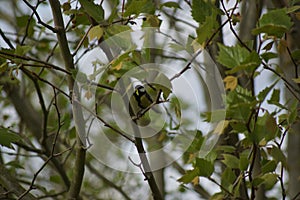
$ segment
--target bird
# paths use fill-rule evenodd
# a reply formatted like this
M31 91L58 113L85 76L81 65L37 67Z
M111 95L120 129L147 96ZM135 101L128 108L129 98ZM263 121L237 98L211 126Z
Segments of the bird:
M146 109L150 109L151 104L154 102L152 98L146 90L146 88L145 87L141 85L137 85L135 88L134 92L130 98L129 103L129 113L132 119L135 123L139 125L144 126L148 125L150 123L150 119L147 111L149 111Z

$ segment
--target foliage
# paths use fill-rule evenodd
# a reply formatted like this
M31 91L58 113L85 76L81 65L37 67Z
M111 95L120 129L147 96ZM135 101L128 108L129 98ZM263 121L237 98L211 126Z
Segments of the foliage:
M146 0L104 1L83 0L62 2L57 0L43 1L4 1L0 4L8 4L15 12L0 11L1 16L7 16L1 19L0 80L1 103L0 146L0 169L8 170L0 178L0 198L35 199L44 198L63 199L67 198L82 199L146 199L145 187L150 191L154 199L175 199L179 194L185 199L194 191L204 199L242 199L287 198L289 185L286 177L290 170L287 158L287 134L298 132L292 128L298 122L299 82L297 66L299 62L299 49L290 47L289 35L295 25L295 19L299 19L299 7L292 2L286 7L274 7L264 13L257 11L258 19L247 19L241 8L246 5L245 1L208 1L204 0L155 2ZM226 92L217 110L211 110L208 98L204 97L205 112L199 113L192 107L199 102L193 95L180 99L175 90L181 87L174 82L189 73L202 52L206 50L219 68ZM167 182L177 180L170 185L171 191L164 191L168 187L154 178L155 174L150 170L151 160L149 154L172 142L176 144L174 150L183 155L177 160L169 155L163 155L165 161L175 159L160 172ZM127 94L134 94L134 79L143 85L152 102L135 116L122 115L129 103ZM143 138L143 132L127 126L132 121L137 124L139 117L152 117L156 119L154 127L159 126L158 135ZM191 129L194 120L216 125L210 134L218 138L218 143L203 155L203 146L210 142L200 128ZM285 74L278 62L285 55L296 70L294 77ZM256 27L248 27L252 37L245 39L237 32L247 20L256 20ZM122 169L125 160L141 173L132 175L117 169ZM175 71L174 76L169 77L155 70L160 62L170 71ZM142 43L136 43L131 34L137 30L149 30L138 36ZM99 162L100 158L111 160L116 169L112 169ZM100 135L104 135L108 141L119 147L118 151L112 151ZM132 146L138 154L137 160L128 156L127 149ZM165 122L161 125L161 112L154 110L160 106L167 115ZM101 48L101 59L91 59L93 51ZM163 35L168 42L153 39L159 34ZM273 74L270 80L260 81L266 77L266 72ZM284 99L283 94L287 91L293 95L288 99ZM93 152L94 146L105 148L100 152ZM52 17L47 18L44 13L52 9ZM197 90L198 86L193 85L185 91ZM176 38L172 32L176 30L180 30ZM119 124L118 118L129 120ZM204 71L209 72L211 67L206 65ZM226 33L230 38L232 45L225 38ZM273 196L267 191L275 191L277 196ZM172 179L163 173L168 170ZM188 115L197 114L197 120ZM159 48L152 46L157 41ZM214 190L210 190L212 184L216 186ZM206 81L200 80L199 87ZM298 197L290 194L291 199ZM152 84L147 83L153 77ZM125 127L131 134L125 133Z

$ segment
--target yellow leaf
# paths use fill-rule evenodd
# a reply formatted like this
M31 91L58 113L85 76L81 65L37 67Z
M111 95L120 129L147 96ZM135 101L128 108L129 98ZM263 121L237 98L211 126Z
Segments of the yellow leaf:
M99 26L95 26L91 28L88 34L89 40L90 41L94 39L95 38L97 38L99 40L103 35L103 29L98 25Z
M220 135L224 133L224 130L228 127L229 123L229 121L227 120L223 120L219 122L218 122L217 126L215 127L217 128L215 128L213 133L217 134L221 134Z
M264 137L259 143L259 146L262 147L266 146L267 142Z
M199 177L197 176L191 181L193 184L194 185L198 185L199 183Z
M86 95L84 95L87 100L91 99L92 97L92 93L89 89L85 94Z
M300 82L300 78L296 78L292 79L295 83L299 84Z
M192 163L196 157L197 156L193 153L191 153L190 155L189 153L189 158L187 162L188 163Z
M232 76L228 76L226 77L225 77L223 81L224 81L225 85L225 89L227 90L228 89L232 91L233 90L237 87L237 85L238 81L236 77Z
M167 136L166 132L161 132L159 136L158 141L161 142L165 140Z
M191 44L195 53L197 51L200 49L203 49L203 45L200 44L196 41L198 40L193 40Z
M113 65L112 69L114 69L118 71L119 70L122 68L123 62L119 62L119 63L115 65L113 64L111 65Z

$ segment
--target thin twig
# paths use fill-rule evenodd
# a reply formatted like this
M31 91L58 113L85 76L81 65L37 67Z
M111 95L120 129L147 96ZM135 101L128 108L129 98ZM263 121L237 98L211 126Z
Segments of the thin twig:
M38 21L38 23L42 25L50 30L55 33L57 32L57 30L51 26L43 22L40 17L36 10L36 7L32 6L27 0L23 0L24 3L32 10L36 17ZM38 3L39 5L39 0Z
M19 68L24 71L28 71L27 72L32 74L33 75L38 79L43 82L48 84L57 90L64 95L70 99L71 99L70 95L69 95L58 87L53 84L45 79L44 79L39 76L34 72L30 71L23 67Z
M180 77L183 73L191 68L190 66L194 61L202 52L203 49L199 49L193 56L182 70L178 73L173 76L170 80L171 81L172 81L176 78ZM221 31L221 29L231 20L227 19L211 36L206 42L204 46L205 47L209 44L219 31Z
M104 124L104 126L108 127L112 130L119 134L120 135L133 143L135 142L134 139L126 135L126 133L124 133L120 130L119 130L111 125L102 118L95 113L90 109L88 108L80 102L78 100L74 99L74 102L78 103L80 106L91 114Z
M213 178L209 177L208 176L208 180L209 180L216 184L217 185L228 194L233 197L235 196L228 190L220 184L215 180Z
M119 192L119 193L123 195L123 197L127 200L131 200L131 199L122 188L121 186L117 186L113 181L111 181L103 175L100 172L99 174L99 170L97 170L90 162L86 164L91 173L95 174L96 176L109 186L113 188Z
M32 180L28 189L17 198L19 200L20 200L28 194L31 190L36 189L36 186L35 188L34 184L38 176L41 172L54 157L60 156L67 151L68 151L68 150L55 154L54 155L54 150L56 143L57 138L56 136L53 142L52 148L52 152L51 154L43 164L37 171L38 172L35 172ZM58 130L57 134L57 136L59 132ZM60 127L59 128L60 130Z
M81 39L75 50L72 54L73 58L75 56L84 42L84 41L88 35L89 32L93 26L91 24L88 29L84 35Z
M40 66L45 68L54 69L63 72L69 75L72 73L64 69L50 63L33 58L32 58L28 56L23 56L10 53L0 50L0 56L4 58L8 59L15 62L15 60L16 58L28 61L31 61L43 64L45 66ZM32 65L35 66L37 67L37 65Z
M15 48L12 44L10 40L8 39L0 27L0 35L1 35L3 39L6 43L11 49L15 49Z
M31 13L30 17L28 18L25 30L25 33L21 42L20 41L20 45L23 45L28 35L29 27L30 27L30 23L34 15L34 13ZM35 11L38 7L39 3L39 0L37 4L34 8Z
M293 86L285 77L280 74L275 70L270 67L264 61L263 60L261 64L263 65L264 69L266 69L272 72L276 75L283 80L287 87L287 88L298 101L300 101L300 98L291 90L297 91L295 92L300 93L300 91ZM252 50L243 42L234 29L231 21L231 17L228 13L225 7L223 0L221 0L221 4L228 18L227 20L229 20L230 29L234 35L235 37L243 47L244 47L250 52L252 52ZM233 10L232 13L233 15Z

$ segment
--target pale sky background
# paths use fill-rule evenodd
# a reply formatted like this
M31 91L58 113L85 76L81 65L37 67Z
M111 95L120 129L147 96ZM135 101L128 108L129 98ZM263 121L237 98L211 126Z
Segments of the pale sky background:
M179 184L176 180L180 177L177 172L172 169L168 168L166 171L166 191L172 191L176 190ZM263 89L266 85L270 84L271 77L274 77L272 73L265 70L255 79L255 89L257 93ZM234 45L236 42L231 33L228 26L225 26L223 30L225 45ZM190 91L186 90L179 84L174 86L174 88L178 89L176 94L178 97L188 101L190 98ZM52 19L52 14L50 8L46 7L40 7L38 11L43 21L47 21ZM7 114L11 116L10 121L6 121L7 125L8 125L14 121L19 121L13 109L6 109L1 111L0 118ZM187 19L191 23L192 23L197 27L197 23L193 22L192 18L190 13L187 14L185 10L190 8L184 3L183 11L179 10L177 16ZM186 199L190 199L195 198L199 199L197 194L193 191L189 191L188 194L182 194L178 191L176 197L179 199L183 198ZM208 186L207 188L210 193L217 192L216 190L217 186L209 181L203 178L199 181L203 183ZM201 88L197 86L195 78L187 74L185 78L187 78L192 88L196 91L201 91ZM192 29L188 26L182 24L182 29L185 31L180 34L188 35L190 34L195 36L195 29ZM12 27L8 24L4 24L0 17L0 25L2 30L6 33L13 32ZM0 3L0 9L7 12L12 10L8 9L10 4L2 0ZM197 96L199 105L198 110L205 109L200 105L205 105L204 100L201 96ZM199 117L198 113L194 112L190 110L187 115L193 118ZM6 44L1 37L0 40L0 48L7 48ZM148 185L144 182L141 191L148 190ZM168 29L167 24L163 22L161 30ZM25 7L24 9L28 10L30 14L32 12L23 4L25 3L19 2ZM173 200L175 197L169 195L166 199ZM36 169L32 169L33 171L38 170L40 162L37 162L37 166ZM274 109L274 108L264 105L262 106L268 109ZM125 179L129 180L131 175L127 174ZM6 151L10 151L3 147L1 150ZM279 83L277 87L282 87L282 83ZM162 15L160 17L164 22L164 16ZM79 68L81 67L82 63L79 63ZM227 5L227 7L231 7L233 5ZM109 13L105 13L106 18ZM205 126L205 124L200 124L200 126ZM140 173L141 181L143 178ZM229 3L233 3L233 1L229 1ZM65 17L65 23L67 20ZM172 34L169 31L168 34ZM2 91L1 95L4 95ZM9 160L9 157L6 158ZM86 65L85 61L84 65Z

